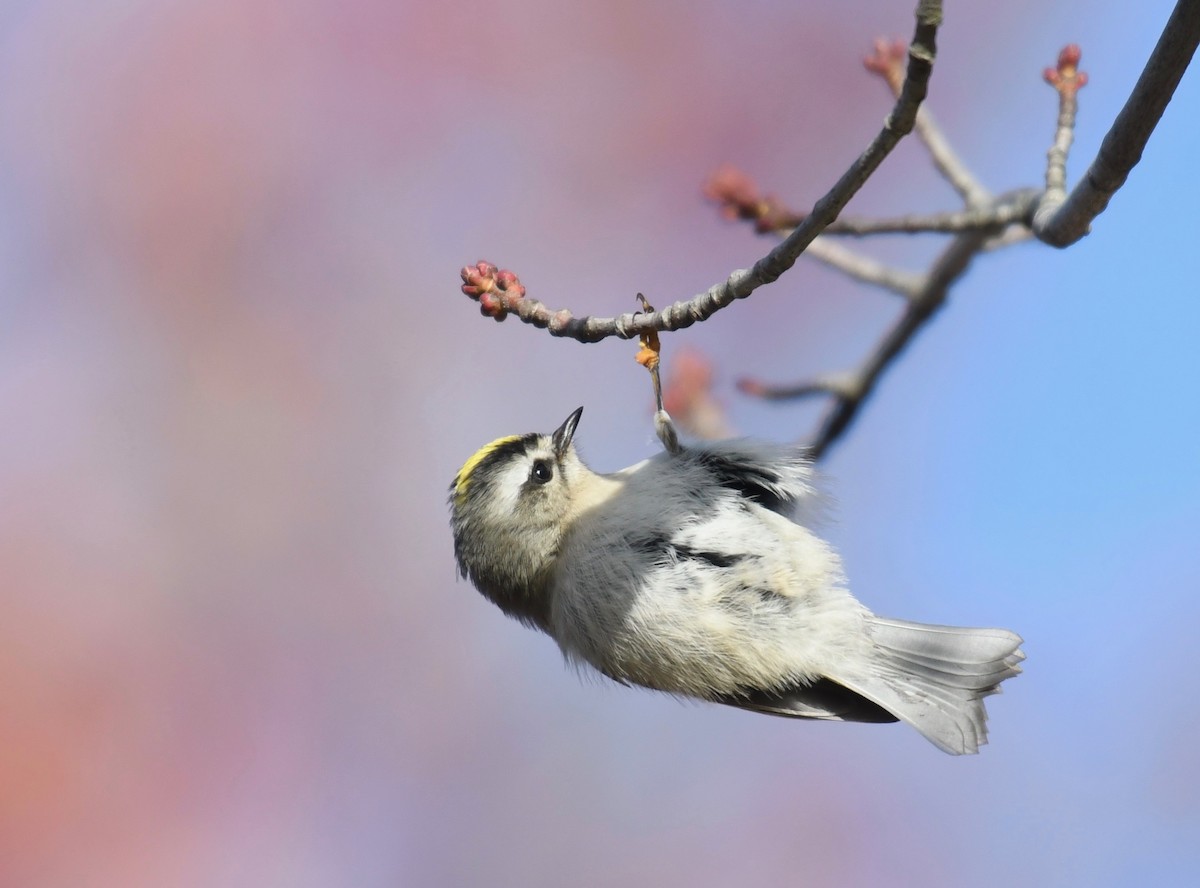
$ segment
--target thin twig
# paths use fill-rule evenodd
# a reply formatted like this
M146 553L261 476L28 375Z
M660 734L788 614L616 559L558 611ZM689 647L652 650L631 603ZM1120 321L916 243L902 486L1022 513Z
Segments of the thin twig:
M1056 247L1066 247L1088 234L1091 221L1103 212L1112 196L1124 184L1129 173L1141 158L1145 145L1171 99L1200 42L1200 0L1179 0L1163 30L1162 34L1130 96L1105 137L1096 158L1068 197L1048 192L1033 219L1033 231L1040 241Z
M1028 241L1033 239L1033 235L1027 224L1014 224L1009 226L1001 232L989 238L984 244L982 250L986 253Z
M1070 44L1060 52L1056 68L1047 68L1043 78L1059 93L1059 109L1054 140L1048 152L1045 179L1045 187L1037 214L1049 215L1066 200L1066 165L1073 139L1077 112L1078 90L1087 84L1087 75L1077 67L1082 54L1078 45Z
M991 197L990 193L971 173L951 147L943 132L928 109L923 107L917 117L915 131L927 149L935 167L962 198L969 208L984 205Z
M823 235L810 244L805 255L847 275L853 279L889 290L907 299L911 298L916 294L923 277L916 273L886 265L873 258L851 250Z
M881 131L827 194L815 204L811 213L785 239L750 269L738 269L727 280L688 300L674 303L660 312L628 313L614 318L574 317L568 310L552 311L539 301L525 298L524 289L511 272L501 272L485 261L462 269L463 291L479 300L482 312L499 320L511 312L527 323L548 329L552 335L573 338L582 342L595 342L613 336L628 339L649 330L672 331L688 327L777 279L792 266L808 246L836 217L903 137L912 131L919 106L924 100L936 50L936 35L942 19L941 0L918 0L914 37L909 47L907 73L900 94ZM512 285L500 285L497 275L509 275Z
M980 206L990 200L991 194L975 177L958 156L927 106L923 106L919 111L915 123L915 131L922 143L926 148L935 167L960 196L968 207ZM873 55L863 60L867 70L880 76L887 84L894 95L898 95L901 86L902 66L905 47L902 40L889 42L881 39L875 42Z
M807 382L788 386L776 386L768 385L752 379L742 379L737 382L737 388L745 394L767 400L794 400L817 395L830 395L843 399L851 399L859 396L858 390L860 386L859 373L833 373L823 375Z
M825 235L840 235L863 236L890 233L916 234L925 233L961 233L991 228L999 224L1008 224L1024 221L1029 209L1028 204L1009 201L996 202L989 197L986 202L967 209L930 214L914 214L888 219L877 219L858 217L842 217L826 228ZM1041 194L1032 188L1027 191L1033 200Z

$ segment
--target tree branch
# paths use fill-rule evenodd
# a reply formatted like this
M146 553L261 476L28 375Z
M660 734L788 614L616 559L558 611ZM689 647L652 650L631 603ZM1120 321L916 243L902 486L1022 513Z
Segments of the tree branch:
M754 380L738 381L743 393L775 401L822 395L833 401L808 449L813 459L821 459L847 431L889 367L945 303L950 290L979 254L1035 237L1054 246L1065 246L1081 238L1135 165L1200 42L1200 0L1180 0L1127 103L1109 131L1091 168L1068 197L1066 189L1066 165L1074 134L1078 90L1086 84L1078 46L1067 46L1045 78L1060 94L1055 140L1047 154L1045 189L1024 188L993 197L963 163L929 113L922 109L941 19L941 2L920 0L914 37L906 52L902 43L875 42L875 55L865 60L867 68L885 79L897 100L881 131L826 195L805 215L790 211L775 196L763 196L750 178L729 166L716 171L704 188L707 196L717 202L723 215L753 222L758 233L775 233L784 239L750 269L741 269L703 293L658 312L627 313L614 318L575 317L567 310L552 312L539 301L528 299L517 275L484 262L462 269L463 292L479 301L482 313L500 321L510 313L553 334L591 343L612 336L625 338L685 328L778 279L804 252L855 279L891 291L906 300L900 315L858 368L791 385L773 386ZM940 175L956 190L965 206L956 211L882 219L840 217L840 213L897 143L915 128ZM924 275L896 268L834 242L832 235L946 232L955 235Z
M1112 196L1124 183L1130 171L1140 161L1145 145L1171 99L1200 42L1200 0L1179 0L1172 13L1154 50L1130 96L1106 136L1094 161L1067 198L1062 189L1048 188L1031 224L1036 237L1051 246L1064 247L1076 242L1088 233L1091 221L1103 212Z
M1032 202L1041 197L1037 189L1026 189L1025 193L1031 201L1017 201L1010 199L999 202L989 198L966 209L932 214L915 214L888 219L877 219L858 217L842 217L826 228L825 235L840 235L863 236L885 233L960 233L992 228L999 224L1021 223L1026 221Z
M823 235L811 243L806 252L807 256L841 272L853 279L889 290L907 299L912 298L920 287L921 275L906 270L888 266L871 257L853 251Z
M835 374L826 374L809 381L778 386L751 379L738 380L738 388L745 394L777 401L828 394L834 402L808 449L813 459L821 459L846 432L889 367L943 305L953 284L964 274L976 256L1000 243L1017 242L1011 231L1028 232L1027 227L1015 223L1029 218L1041 194L1035 189L1021 189L992 198L988 204L966 211L979 223L959 233L923 275L903 272L846 250L846 257L831 252L840 246L821 238L810 247L810 254L854 278L905 295L906 308L858 369ZM825 255L815 253L818 246Z
M918 0L914 36L909 48L907 73L897 101L878 135L801 223L783 241L749 269L738 269L727 280L688 300L675 303L658 312L626 313L615 318L575 317L568 310L552 311L539 301L526 298L524 288L511 272L501 272L485 261L462 269L463 292L479 300L482 312L500 321L511 312L527 323L550 330L551 335L573 338L582 342L595 342L613 336L627 339L651 330L666 332L685 328L708 318L737 299L746 298L759 288L776 280L793 265L808 245L832 222L903 137L912 131L918 110L927 93L928 82L936 52L936 34L942 20L941 0ZM511 285L499 281L498 276L509 276Z

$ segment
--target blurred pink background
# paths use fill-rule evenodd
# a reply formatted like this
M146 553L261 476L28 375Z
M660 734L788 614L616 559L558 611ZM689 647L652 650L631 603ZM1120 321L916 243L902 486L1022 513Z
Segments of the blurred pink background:
M449 479L476 447L501 434L551 429L582 403L581 447L596 469L613 470L653 450L648 386L629 342L583 347L517 324L487 322L458 290L458 267L485 258L517 271L535 298L602 316L632 309L639 289L658 305L692 295L756 259L770 244L718 219L698 196L707 173L733 161L797 207L814 201L876 132L890 99L859 63L875 36L911 34L910 3L404 2L305 0L15 0L0 4L0 885L22 886L1172 884L1199 864L1195 711L1173 679L1194 674L1196 449L1197 409L1162 379L1196 379L1181 286L1199 270L1178 225L1147 239L1138 220L1195 201L1195 176L1176 178L1197 149L1194 71L1139 170L1085 244L1063 254L1033 245L981 262L826 466L841 507L833 530L859 598L883 613L938 622L1010 625L1028 637L1028 672L991 703L993 743L975 760L950 760L903 728L804 724L679 703L574 676L549 642L507 621L455 575L444 499ZM1076 2L950 10L930 102L967 159L996 190L1038 183L1056 112L1039 74L1067 41L1083 43L1086 88L1073 176L1091 156L1165 21L1169 4L1149 3L1137 25ZM763 437L801 438L817 407L771 408L739 398L731 381L743 373L784 381L851 364L883 329L895 305L812 265L666 344L710 354L732 426ZM953 206L916 145L905 143L852 205L854 212L893 213ZM936 244L897 238L879 252L916 268ZM1144 302L1139 327L1120 314L1131 295Z

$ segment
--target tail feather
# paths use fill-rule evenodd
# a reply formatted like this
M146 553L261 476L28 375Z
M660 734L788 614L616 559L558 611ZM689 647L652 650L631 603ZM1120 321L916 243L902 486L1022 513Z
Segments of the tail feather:
M942 750L954 754L974 753L987 742L986 719L983 697L999 692L1001 682L1019 673L1024 654L1019 650L1021 638L1008 630L962 628L920 624L872 616L868 621L868 633L876 645L876 654L871 667L856 675L830 677L872 701L914 727Z
M867 657L847 659L842 668L814 681L770 690L757 690L713 699L726 704L774 715L806 719L876 722L904 720L945 752L956 754L976 753L987 741L985 697L1000 692L1000 683L1019 673L1024 654L1020 651L1021 638L1008 630L963 628L921 624L872 616L867 618L867 633L872 643Z

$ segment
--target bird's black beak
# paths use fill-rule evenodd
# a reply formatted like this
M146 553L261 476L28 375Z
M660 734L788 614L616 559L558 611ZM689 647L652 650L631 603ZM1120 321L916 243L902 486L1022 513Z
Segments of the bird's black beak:
M552 442L556 455L561 459L565 454L570 446L583 410L582 405L572 413L552 435Z

